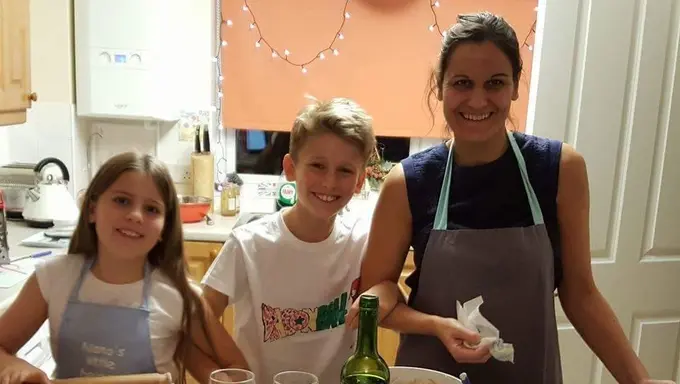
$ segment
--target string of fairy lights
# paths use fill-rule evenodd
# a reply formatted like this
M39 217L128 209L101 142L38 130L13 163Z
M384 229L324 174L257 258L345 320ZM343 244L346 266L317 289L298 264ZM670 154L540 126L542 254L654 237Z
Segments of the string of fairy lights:
M256 16L250 5L248 0L244 0L241 10L249 14L251 20L248 26L248 28L257 34L254 44L256 49L265 48L270 52L272 58L278 58L292 66L298 67L303 74L307 73L311 64L318 60L323 60L331 55L335 56L339 55L339 51L336 46L337 41L345 39L343 31L347 21L351 16L348 10L350 0L345 0L342 10L341 21L330 42L319 50L315 55L307 59L291 57L292 53L286 48L282 49L274 47L264 35ZM429 25L429 30L433 32L436 30L441 36L445 36L438 21L436 9L440 7L440 0L428 0L433 18L433 23ZM530 41L536 30L536 21L535 19L530 29L523 41L521 47L526 48L531 51L533 47ZM220 26L224 25L228 27L232 27L234 23L231 19L221 19L221 6L218 12L221 21ZM220 33L219 38L221 47L229 46L227 42L222 36L220 27ZM213 61L219 63L220 50L219 49Z
M433 22L428 28L430 32L434 32L436 30L443 38L444 34L438 22L437 13L436 9L440 7L441 5L440 1L436 0L433 2L429 0L430 2L430 9L432 14ZM537 20L534 20L530 29L526 36L521 44L520 48L527 48L529 51L533 51L533 46L530 42L531 37L535 34L536 28ZM537 12L537 7L533 10Z
M272 46L269 42L263 35L262 31L254 13L248 3L248 0L244 0L244 4L242 10L249 13L252 21L249 25L249 29L255 30L258 36L254 47L259 48L265 45L271 52L272 58L280 58L287 63L300 68L302 73L307 73L309 65L317 60L325 60L326 54L331 53L336 56L339 55L339 50L333 45L339 40L344 40L343 29L347 21L351 16L347 9L349 4L349 0L345 0L344 6L342 10L342 17L341 22L330 43L317 52L317 54L310 59L302 61L297 61L290 59L291 53L287 48L282 51Z
M312 58L305 60L291 58L292 53L286 48L282 50L273 46L263 34L254 12L250 6L248 0L244 0L241 10L248 13L251 19L249 25L249 29L257 32L257 38L254 44L256 48L266 47L270 52L272 58L279 58L283 61L291 65L299 68L303 74L307 73L309 65L318 60L325 60L329 55L338 56L339 52L336 46L337 40L344 40L344 35L343 30L347 21L351 16L348 10L349 0L345 0L340 24L333 36L330 43L320 49ZM222 20L221 24L229 27L233 27L233 21L230 19ZM226 40L222 39L221 46L226 47L228 44Z

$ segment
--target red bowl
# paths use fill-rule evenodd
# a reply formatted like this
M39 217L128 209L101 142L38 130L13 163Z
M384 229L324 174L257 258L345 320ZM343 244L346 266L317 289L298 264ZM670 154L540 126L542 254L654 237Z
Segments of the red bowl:
M199 196L183 196L178 196L180 208L180 215L182 223L193 223L202 221L211 209L212 199L210 198Z

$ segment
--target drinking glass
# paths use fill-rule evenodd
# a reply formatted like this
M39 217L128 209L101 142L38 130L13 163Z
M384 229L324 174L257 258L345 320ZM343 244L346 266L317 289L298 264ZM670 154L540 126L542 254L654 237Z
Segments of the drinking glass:
M319 384L318 378L313 374L307 372L299 371L284 371L286 372L281 372L274 376L274 384Z
M250 371L242 369L231 368L229 369L223 369L217 370L212 372L210 376L210 384L224 384L228 383L233 384L255 384L254 374Z

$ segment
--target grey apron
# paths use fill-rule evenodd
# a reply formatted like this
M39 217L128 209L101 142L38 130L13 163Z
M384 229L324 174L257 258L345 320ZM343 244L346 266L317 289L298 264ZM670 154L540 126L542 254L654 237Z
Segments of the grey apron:
M509 131L508 138L519 167L534 222L534 226L509 228L448 230L448 204L454 153L453 145L449 153L433 227L422 260L417 290L409 305L418 311L439 316L456 318L456 300L462 303L481 295L485 302L480 308L481 314L499 329L501 338L514 346L514 363L497 361L493 358L482 364L462 364L456 362L438 338L424 335L402 334L396 365L428 368L455 375L466 372L473 384L541 384L561 384L562 379L553 296L554 284L553 253L538 201L529 180L524 159L513 135Z

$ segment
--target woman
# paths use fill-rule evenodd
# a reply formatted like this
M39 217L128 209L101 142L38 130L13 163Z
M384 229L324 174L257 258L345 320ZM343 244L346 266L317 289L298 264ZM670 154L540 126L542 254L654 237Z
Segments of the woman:
M517 99L522 63L516 33L501 17L486 13L459 16L458 21L444 36L437 71L433 74L432 93L443 103L444 118L455 139L423 151L395 166L386 179L375 210L369 243L361 273L361 288L381 296L382 325L403 333L396 365L420 366L457 375L465 370L475 383L562 383L553 291L557 288L563 309L579 333L620 383L650 383L647 372L633 351L612 310L594 285L590 261L588 181L584 159L568 144L505 130L511 103ZM491 358L489 347L479 343L479 335L464 329L456 320L456 300L462 303L481 295L484 301L480 312L499 329L504 340L514 346L514 364ZM410 245L414 248L416 270L407 281L412 290L408 304L396 303L396 284Z

